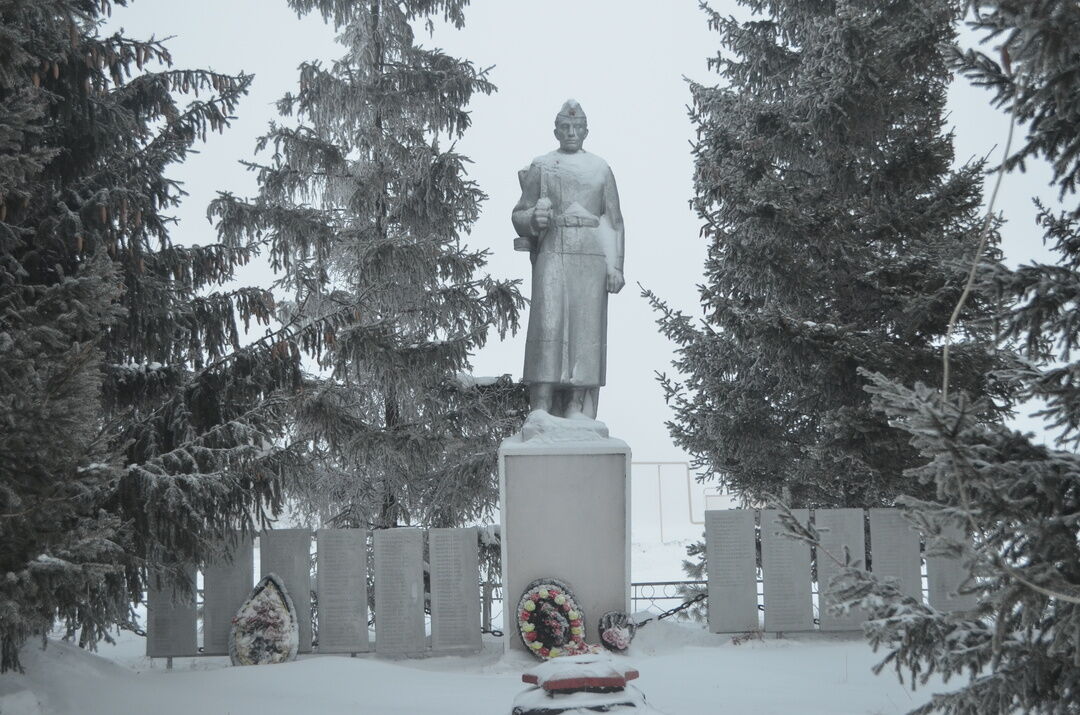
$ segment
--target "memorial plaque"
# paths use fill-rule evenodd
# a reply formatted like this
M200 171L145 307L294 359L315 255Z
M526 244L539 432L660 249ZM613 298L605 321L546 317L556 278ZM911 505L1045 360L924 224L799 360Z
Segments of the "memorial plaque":
M436 528L428 531L431 595L431 644L434 651L450 651L461 652L478 651L482 648L479 579L478 539L475 528L448 529Z
M844 561L844 547L847 546L852 563L864 566L866 561L865 548L864 514L862 509L816 509L815 514L815 526L819 531L821 546L817 551L818 598L820 630L827 631L859 630L866 616L859 610L854 608L844 615L835 615L829 611L830 600L827 594L831 580L842 568L823 552L823 548L840 561Z
M320 529L317 533L318 563L317 568L318 620L319 630L318 647L319 653L350 653L369 651L366 564L367 554L367 531L360 529Z
M251 594L254 584L253 539L249 536L230 543L231 562L223 558L204 567L203 574L203 653L207 655L227 655L229 637L232 621L240 607Z
M913 525L906 520L899 509L869 509L871 570L878 578L894 578L898 580L901 592L922 601L922 593L920 536Z
M757 603L755 526L753 510L736 509L705 511L708 588L708 619L710 631L714 633L735 633L753 630L759 627Z
M975 607L978 598L973 594L958 595L957 590L968 574L959 559L942 555L932 556L928 555L926 559L927 565L928 597L930 606L941 611L967 610ZM943 536L953 541L960 542L966 539L961 528L954 526L949 526L942 529Z
M382 655L403 655L420 653L426 650L424 619L423 554L423 532L411 527L374 530L376 640L375 651Z
M198 655L195 592L183 595L178 589L175 593L167 584L161 589L154 588L155 579L151 576L147 594L147 619L146 656L151 657L173 657ZM195 567L186 568L186 575L193 590L195 587Z
M293 603L298 621L300 641L299 653L312 652L311 597L311 531L307 529L283 529L263 532L260 539L260 578L272 573L277 575L284 585Z
M775 533L782 529L776 510L761 510L761 535L764 601L764 629L769 632L788 631L808 631L814 629L812 607L810 556L810 546L804 542L793 540ZM808 509L796 509L791 512L801 523L806 523L809 517Z

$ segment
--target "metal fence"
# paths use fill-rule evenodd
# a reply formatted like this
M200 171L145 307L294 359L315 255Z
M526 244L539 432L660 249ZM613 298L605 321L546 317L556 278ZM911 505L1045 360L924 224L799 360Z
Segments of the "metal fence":
M684 580L682 581L666 581L632 582L631 587L631 610L635 613L647 612L655 614L659 614L687 600L697 593L706 589L708 581ZM502 627L503 597L501 584L481 584L483 625L486 632L497 631Z
M691 598L706 589L708 581L685 580L683 581L664 581L636 582L631 584L632 591L631 595L632 611L636 613L645 612L659 614Z

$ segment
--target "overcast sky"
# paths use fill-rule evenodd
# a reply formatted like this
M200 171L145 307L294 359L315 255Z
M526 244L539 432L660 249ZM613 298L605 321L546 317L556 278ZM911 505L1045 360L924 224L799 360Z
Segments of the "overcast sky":
M699 236L700 223L687 206L692 190L689 144L693 131L685 110L690 98L684 77L715 84L704 62L718 51L717 36L708 30L697 0L473 0L462 31L441 27L423 41L488 67L499 91L491 97L478 97L471 106L473 126L457 148L474 161L470 174L490 197L468 243L492 251L488 272L497 277L526 279L521 289L528 296L529 256L512 250L511 210L519 195L516 172L536 156L557 147L551 132L554 115L566 98L577 98L588 115L590 132L585 148L609 161L618 182L626 226L626 288L610 300L608 383L601 393L598 417L633 448L634 461L686 460L686 455L672 444L663 422L671 416L653 373L670 370L672 347L656 331L655 316L639 294L638 283L667 298L672 305L698 316L696 284L701 283L705 244ZM317 18L297 19L283 0L137 0L128 8L116 8L110 25L136 37L167 36L176 66L253 73L256 78L232 128L200 147L200 153L172 172L190 194L177 215L181 222L173 235L178 244L215 241L214 231L205 218L205 207L220 189L251 197L256 191L254 177L237 162L252 159L255 141L277 115L272 102L296 86L296 67L305 60L330 60L341 53L331 30ZM959 161L989 154L1005 142L1007 119L989 107L987 92L967 87L961 78L949 98ZM1039 165L1028 174L1008 177L997 205L1009 218L1003 247L1010 265L1048 256L1033 225L1030 195L1044 191L1050 175ZM477 375L521 374L525 331L502 344L494 339L473 361ZM244 272L243 283L267 285L272 276L261 264ZM731 0L718 0L712 5L723 12L742 13Z

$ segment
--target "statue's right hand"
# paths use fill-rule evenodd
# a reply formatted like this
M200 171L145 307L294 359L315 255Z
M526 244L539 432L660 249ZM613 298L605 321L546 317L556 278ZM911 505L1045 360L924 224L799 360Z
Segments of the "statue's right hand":
M550 201L542 198L536 205L533 210L531 221L533 229L539 232L546 230L550 223L553 214Z

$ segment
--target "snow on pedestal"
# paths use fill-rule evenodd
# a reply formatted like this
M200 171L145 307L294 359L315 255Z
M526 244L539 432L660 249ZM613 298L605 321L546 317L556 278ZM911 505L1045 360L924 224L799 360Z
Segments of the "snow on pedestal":
M592 419L575 418L573 419L555 416L541 410L534 410L528 415L520 434L521 441L535 444L559 444L589 442L598 440L602 441L610 439L609 431L605 423Z
M266 576L257 584L249 598L242 604L234 618L229 637L229 655L233 665L256 665L286 662L296 659L299 648L299 631L295 607L284 585L276 575L272 573Z

